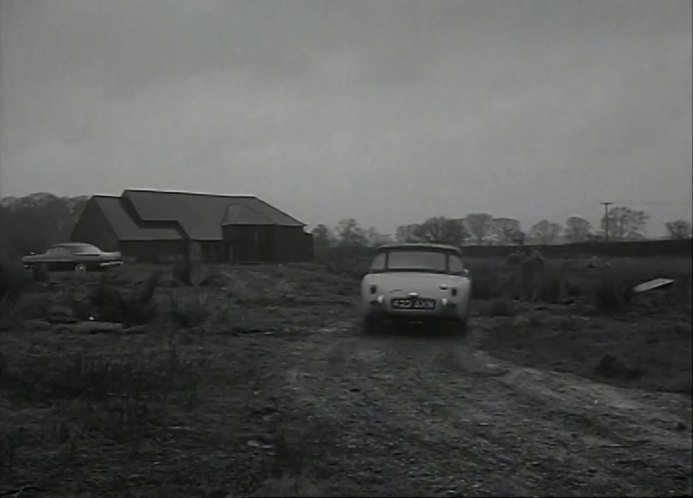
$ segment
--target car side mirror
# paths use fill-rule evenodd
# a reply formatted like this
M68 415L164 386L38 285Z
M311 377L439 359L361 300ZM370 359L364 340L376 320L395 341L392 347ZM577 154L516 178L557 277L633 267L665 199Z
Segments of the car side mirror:
M467 269L463 269L461 273L460 273L462 277L470 278L470 271Z

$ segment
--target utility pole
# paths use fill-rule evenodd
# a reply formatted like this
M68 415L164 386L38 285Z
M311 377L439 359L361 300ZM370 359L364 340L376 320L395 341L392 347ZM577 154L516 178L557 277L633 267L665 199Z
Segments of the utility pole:
M609 243L608 242L608 206L614 203L612 202L601 202L602 206L603 204L605 209L604 220L605 240L605 242Z

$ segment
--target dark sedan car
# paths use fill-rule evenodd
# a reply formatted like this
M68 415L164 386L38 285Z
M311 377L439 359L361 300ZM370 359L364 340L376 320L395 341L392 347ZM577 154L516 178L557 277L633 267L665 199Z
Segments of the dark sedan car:
M73 242L58 244L50 247L43 254L32 254L22 258L22 263L26 269L32 269L40 267L48 271L70 271L83 272L106 269L119 266L123 264L121 252L105 252L92 244Z

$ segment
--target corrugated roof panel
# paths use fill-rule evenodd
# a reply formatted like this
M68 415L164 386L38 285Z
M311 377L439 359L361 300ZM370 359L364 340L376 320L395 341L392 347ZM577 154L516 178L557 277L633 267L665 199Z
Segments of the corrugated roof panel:
M172 228L143 228L139 227L122 206L120 198L107 196L93 196L92 199L101 210L113 229L117 238L122 241L153 240L181 240L181 236L178 231Z
M275 225L277 224L261 213L244 204L230 204L227 208L225 217L221 225Z
M143 190L125 190L123 196L130 200L143 221L178 221L192 240L222 240L221 229L230 204L242 205L255 211L263 218L269 220L274 224L285 226L304 226L306 225L254 196L236 196L179 192Z

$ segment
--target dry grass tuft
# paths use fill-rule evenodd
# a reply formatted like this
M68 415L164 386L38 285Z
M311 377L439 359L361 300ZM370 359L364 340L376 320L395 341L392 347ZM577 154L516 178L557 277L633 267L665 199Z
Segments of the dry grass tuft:
M557 268L551 267L547 267L544 271L541 279L539 297L541 301L548 303L556 303L560 302L563 292L562 274Z
M171 320L177 325L181 327L188 328L200 325L206 322L210 317L212 313L210 306L209 299L206 295L201 296L197 295L184 299L178 298L177 300L172 294L170 298L171 306L168 314Z
M502 282L503 276L506 276L501 265L493 261L484 261L469 266L472 280L472 299L493 299L501 296L502 292Z
M19 299L29 286L30 282L25 271L20 267L0 261L0 331L19 324L20 318L17 309L17 303Z
M605 354L594 368L594 373L600 376L610 379L636 379L642 377L646 371L641 367L627 367L621 359L614 355L610 354Z
M199 281L199 286L212 287L224 287L229 286L231 282L229 277L221 271L213 269L209 269L206 273L204 277Z
M151 273L141 285L133 289L130 294L123 294L115 288L103 277L89 295L88 300L93 310L93 314L98 320L122 323L126 326L139 325L151 322L156 317L157 307L154 297L161 278L161 272L156 271ZM84 309L79 309L80 314L84 314Z
M492 301L489 305L487 311L488 316L499 317L510 317L516 315L516 308L514 304L511 300L503 298L499 298Z
M49 355L39 355L16 358L0 357L0 388L7 391L13 398L34 403L55 400L81 400L95 402L108 400L113 398L156 399L163 397L177 389L188 386L194 377L194 370L191 362L182 357L175 345L170 345L168 349L157 353L138 351L117 355L105 355L89 354L83 351Z
M616 277L611 272L604 272L595 285L593 289L592 298L594 309L599 313L618 313L627 310L629 306L632 286L624 282L624 279Z
M315 482L311 482L304 478L289 476L283 476L278 478L272 478L266 481L262 487L253 494L253 496L270 497L310 497L327 496L327 490L322 486Z
M0 261L0 301L4 300L15 301L27 288L30 282L25 271L19 266Z
M173 279L183 285L187 286L191 286L192 282L193 266L190 258L181 258L183 259L176 260L172 268L172 275Z

